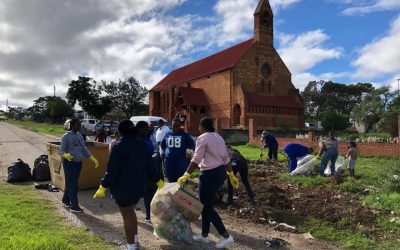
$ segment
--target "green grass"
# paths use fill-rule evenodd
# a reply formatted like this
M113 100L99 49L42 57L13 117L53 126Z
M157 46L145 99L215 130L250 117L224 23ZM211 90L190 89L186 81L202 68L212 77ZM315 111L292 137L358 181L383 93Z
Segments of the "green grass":
M236 145L235 144L231 146L234 147L232 148L239 150L244 157L249 160L259 160L260 158L260 147L248 144ZM285 155L283 155L283 151L279 150L278 153L278 161L287 161L287 159ZM268 158L268 149L264 149L263 152L263 158L264 160Z
M292 176L288 173L284 173L279 176L281 180L287 181L287 182L305 186L313 186L323 184L326 180L326 178L319 176L308 176L296 175Z
M57 124L42 123L38 123L30 121L22 121L10 120L6 120L6 122L13 124L32 131L37 132L54 135L60 135L64 133L65 133L65 131L63 125Z
M89 249L118 249L117 247L106 243L98 237L90 235L88 231L83 228L78 228L72 225L57 214L55 205L37 194L31 186L0 184L0 249L27 249L34 250Z

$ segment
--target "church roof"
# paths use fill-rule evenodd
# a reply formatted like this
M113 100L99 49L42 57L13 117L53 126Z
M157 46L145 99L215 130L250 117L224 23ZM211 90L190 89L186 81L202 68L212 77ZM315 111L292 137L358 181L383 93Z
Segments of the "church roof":
M177 69L173 71L165 77L151 89L153 90L157 90L165 88L172 85L179 85L192 80L209 75L210 74L223 71L234 67L236 64L242 57L253 45L256 41L253 39L249 39L249 40L233 46L224 50L202 59Z
M291 96L269 96L261 95L250 93L246 93L246 94L248 105L261 106L275 107L282 108L303 108L303 105L297 102L295 98Z
M209 104L207 98L203 89L194 88L186 87L180 87L179 89L182 94L182 96L184 100L187 105L200 106L208 106Z

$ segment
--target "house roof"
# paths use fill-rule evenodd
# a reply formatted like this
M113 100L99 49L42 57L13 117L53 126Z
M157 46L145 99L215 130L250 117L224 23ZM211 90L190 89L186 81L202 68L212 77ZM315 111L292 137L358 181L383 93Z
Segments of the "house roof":
M182 94L182 96L184 100L187 105L200 106L208 106L209 104L207 98L203 89L185 87L178 88Z
M297 102L295 98L291 96L271 96L261 95L250 93L246 93L246 94L248 105L263 106L275 107L294 108L303 108L303 105L298 102Z
M179 85L197 78L209 75L210 74L223 71L234 67L235 65L242 57L256 42L253 38L246 41L236 45L212 55L177 69L173 71L165 77L150 90L157 90L165 88L172 85Z

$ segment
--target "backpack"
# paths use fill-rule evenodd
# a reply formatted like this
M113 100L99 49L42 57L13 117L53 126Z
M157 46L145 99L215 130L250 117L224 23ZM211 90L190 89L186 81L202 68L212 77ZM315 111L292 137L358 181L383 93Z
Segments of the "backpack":
M46 155L40 155L36 160L35 158L34 166L32 174L33 179L37 181L47 181L51 179L50 174L50 170L48 160L48 156Z
M31 170L28 164L24 163L21 159L18 159L8 167L8 173L7 182L11 183L16 182L24 182L31 181L32 179Z

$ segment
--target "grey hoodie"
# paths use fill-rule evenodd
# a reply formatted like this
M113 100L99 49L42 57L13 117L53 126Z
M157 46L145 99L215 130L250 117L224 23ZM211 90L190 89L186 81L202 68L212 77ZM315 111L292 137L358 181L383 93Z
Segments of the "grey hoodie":
M91 155L87 148L86 149L85 143L82 136L79 132L75 133L71 131L68 131L62 136L60 150L61 156L66 153L70 153L73 157L72 161L76 162L80 162L86 157L90 157Z

